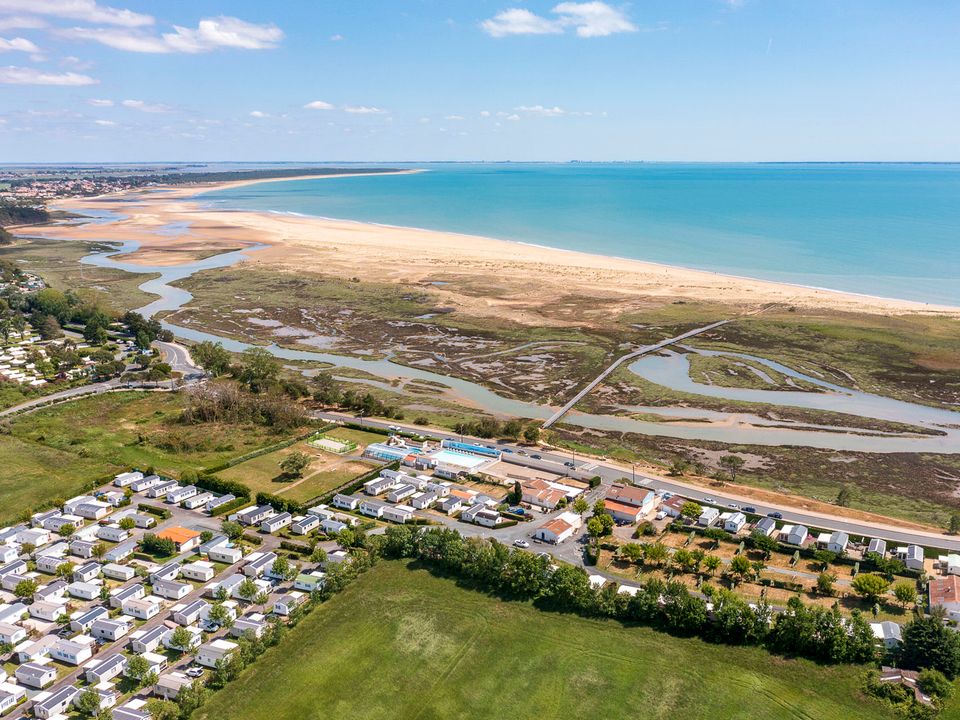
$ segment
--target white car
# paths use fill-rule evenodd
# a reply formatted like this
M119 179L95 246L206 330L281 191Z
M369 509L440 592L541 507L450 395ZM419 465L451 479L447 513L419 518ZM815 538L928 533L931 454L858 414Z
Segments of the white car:
M202 668L198 667L191 667L184 672L189 677L193 678L197 678L202 677L204 672Z
M522 539L518 539L514 541L514 546L521 548L529 548L530 545L528 541Z

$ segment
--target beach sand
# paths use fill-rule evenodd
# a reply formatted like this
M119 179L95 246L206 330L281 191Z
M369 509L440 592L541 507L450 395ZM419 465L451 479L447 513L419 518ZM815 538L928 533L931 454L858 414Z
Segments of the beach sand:
M124 260L147 265L174 265L217 252L263 243L269 247L252 252L245 266L294 273L318 273L365 280L425 284L440 281L454 281L432 287L439 300L479 316L497 315L525 323L545 322L537 308L574 297L598 299L597 312L636 308L682 300L732 305L748 311L773 303L808 309L886 314L926 313L960 317L960 309L909 301L879 298L733 276L653 263L562 250L475 236L347 221L248 211L233 211L205 208L199 192L250 183L246 182L201 186L166 188L55 202L54 208L80 214L87 208L110 210L127 216L114 224L52 225L18 231L62 239L137 240L142 247ZM550 322L564 324L554 312Z

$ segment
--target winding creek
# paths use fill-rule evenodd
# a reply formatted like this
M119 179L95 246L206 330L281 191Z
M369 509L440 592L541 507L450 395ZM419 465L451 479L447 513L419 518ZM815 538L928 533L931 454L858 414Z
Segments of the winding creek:
M630 432L673 438L762 445L794 445L847 451L960 453L960 412L928 407L844 388L800 373L772 361L745 355L738 356L761 364L794 379L803 380L823 388L821 393L792 392L721 387L697 383L689 375L689 360L681 353L643 357L628 366L631 371L648 381L679 391L711 397L838 412L889 421L898 421L935 429L943 433L936 436L860 431L854 432L818 431L822 426L770 421L748 413L724 413L688 408L626 408L633 412L649 412L671 419L667 422L654 422L628 417L572 411L564 422L591 429ZM317 362L359 370L387 379L425 380L444 384L459 401L497 415L547 419L556 408L504 397L478 384L383 359L373 360L316 351L297 350L272 344L264 348L281 360ZM228 267L241 262L263 245L224 253L176 266L153 266L123 262L122 256L134 252L140 244L132 240L122 243L104 240L116 249L93 253L80 260L85 264L143 274L158 274L138 287L159 298L138 310L147 317L180 309L192 299L191 293L170 284L204 270ZM238 353L254 345L161 320L161 324L183 340L220 342L227 349ZM94 222L110 221L99 213ZM696 350L708 354L733 354Z

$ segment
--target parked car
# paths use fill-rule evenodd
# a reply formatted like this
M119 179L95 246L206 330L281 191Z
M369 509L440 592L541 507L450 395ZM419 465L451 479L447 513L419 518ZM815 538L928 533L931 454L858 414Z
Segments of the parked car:
M531 458L537 460L541 460L542 458L542 456L538 454L535 454L531 455Z
M525 540L521 539L518 538L518 539L514 541L514 545L520 548L529 548L530 543Z
M755 507L751 506L746 506L743 508L743 512L756 514L757 511Z
M705 498L704 498L703 502L707 504L714 504L716 501L711 497L707 497Z
M199 678L203 676L204 672L203 668L197 667L191 667L186 670L185 673L188 677L193 678Z
M740 509L738 504L736 503L730 502L732 503L728 503L728 508L735 509Z
M521 450L517 450L517 454L523 456L527 456L528 454L525 450L519 449Z
M767 514L768 517L776 519L783 519L783 517L782 513L778 512L772 512Z

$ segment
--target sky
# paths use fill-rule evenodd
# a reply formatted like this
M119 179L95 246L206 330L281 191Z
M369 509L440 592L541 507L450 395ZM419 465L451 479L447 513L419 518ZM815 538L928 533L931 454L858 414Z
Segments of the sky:
M603 161L951 161L960 159L960 2L863 0L637 0L630 2L531 0L164 0L0 0L0 162L293 161L580 160Z

